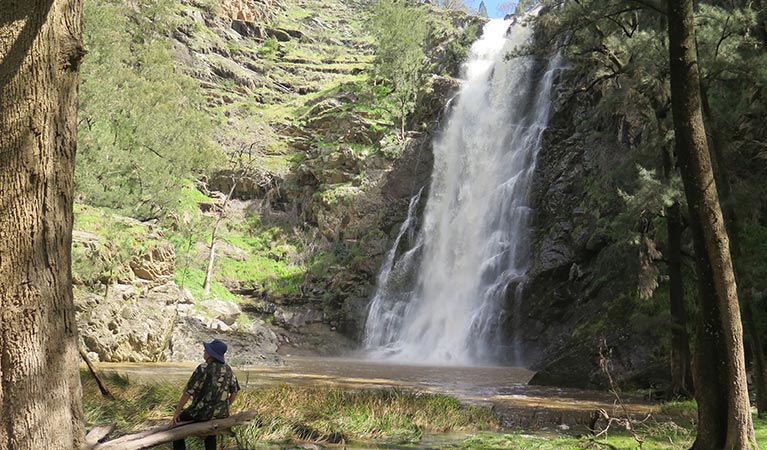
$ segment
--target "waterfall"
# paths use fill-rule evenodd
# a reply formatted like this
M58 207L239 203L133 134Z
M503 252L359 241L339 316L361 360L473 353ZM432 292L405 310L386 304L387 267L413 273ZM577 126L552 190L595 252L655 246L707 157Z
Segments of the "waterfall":
M542 133L548 122L552 78L559 65L558 58L552 59L542 71L540 62L530 57L508 57L510 51L527 42L531 34L530 26L492 19L484 28L482 37L472 45L462 69L462 85L458 96L449 113L443 130L433 143L434 161L431 184L420 230L416 235L412 232L420 193L411 202L409 213L379 275L376 291L371 301L365 328L364 348L374 358L389 358L405 362L464 365L492 362L503 359L521 363L521 354L509 325L519 322L517 291L528 270L532 212L529 202L530 189ZM403 252L401 239L409 231L409 250Z

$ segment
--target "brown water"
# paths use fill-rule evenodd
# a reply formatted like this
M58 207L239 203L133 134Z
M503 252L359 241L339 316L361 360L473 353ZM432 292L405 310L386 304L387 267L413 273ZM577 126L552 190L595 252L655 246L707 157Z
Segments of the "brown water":
M410 391L449 394L466 402L493 405L508 427L519 426L529 429L566 428L585 431L591 413L598 408L603 408L613 417L622 413L615 401L615 396L606 392L533 386L527 384L534 372L521 368L507 367L459 367L404 365L352 359L307 357L287 357L283 366L263 366L235 367L240 384L253 387L277 383L292 383L300 385L324 385L360 389L398 388ZM195 363L99 363L96 368L108 372L117 372L139 382L166 381L185 381L196 367ZM652 404L636 397L625 397L624 401L630 413L640 417L655 410Z

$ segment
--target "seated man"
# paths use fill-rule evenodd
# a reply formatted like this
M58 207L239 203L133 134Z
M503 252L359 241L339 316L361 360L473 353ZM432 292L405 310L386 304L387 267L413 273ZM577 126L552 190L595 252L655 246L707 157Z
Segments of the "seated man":
M174 415L170 423L171 428L180 422L189 421L204 421L229 417L229 407L235 399L240 388L237 380L230 366L225 363L224 354L227 350L227 344L215 338L211 343L203 343L205 361L196 368L189 380L177 404ZM216 450L216 435L206 436L204 441L206 450ZM186 450L185 442L182 438L173 443L174 450ZM190 397L193 401L188 408L183 409Z

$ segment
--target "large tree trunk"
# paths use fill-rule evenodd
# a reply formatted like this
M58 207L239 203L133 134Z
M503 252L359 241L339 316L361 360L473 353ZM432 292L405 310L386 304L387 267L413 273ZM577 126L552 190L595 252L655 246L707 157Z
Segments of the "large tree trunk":
M736 286L730 253L728 236L725 230L704 129L701 108L700 84L697 61L693 12L693 0L673 0L668 2L668 21L672 106L676 148L690 214L691 229L695 246L700 308L695 364L696 398L698 402L698 434L693 448L699 450L727 449L732 450L747 450L756 446L747 389L743 344L743 335Z
M753 358L753 382L755 386L758 417L763 418L767 412L767 361L759 332L754 315L753 307L751 302L744 302L742 305L743 313L746 318L745 322L746 330L749 336L757 336L757 340L752 338L751 347Z
M684 226L679 203L675 201L671 206L665 207L668 241L667 251L669 295L669 308L672 320L670 361L671 375L671 395L689 397L694 392L691 365L692 360L691 356L687 314L684 297L682 262L682 234ZM664 141L669 132L667 119L670 105L670 89L666 72L656 74L662 82L656 96L651 97L659 135ZM664 174L664 180L668 185L678 170L677 163L670 145L663 143L662 154ZM659 14L658 32L664 34L667 28L667 17L663 14ZM658 11L667 10L667 0L660 0ZM664 38L663 46L666 50L669 44Z
M76 324L71 285L70 256L72 227L73 173L76 142L76 122L79 64L83 54L81 0L25 0L4 2L0 8L0 194L0 392L0 450L53 449L72 450L80 447L84 440Z
M691 367L691 355L687 325L687 313L684 298L682 263L682 235L683 225L679 202L675 202L670 206L666 207L666 213L668 244L667 249L669 296L669 304L672 321L671 333L672 337L671 342L670 362L671 370L671 396L682 396L689 397L694 390L693 387ZM669 146L664 146L663 154L665 178L668 183L676 169ZM659 119L659 128L664 136L664 129Z
M681 245L682 241L682 223L679 203L675 203L667 209L668 252L669 290L670 310L673 322L671 331L672 337L671 355L672 395L688 397L693 391L691 366L691 356L687 326L687 314L684 301L684 292L682 274Z
M767 369L763 342L753 311L752 300L748 287L743 285L742 267L737 263L742 254L740 239L740 225L732 193L732 187L725 155L727 146L727 140L723 134L721 125L716 121L709 104L706 86L702 84L701 92L703 112L711 138L711 147L715 168L715 175L719 193L723 201L723 212L730 241L730 247L735 269L739 282L739 296L743 313L743 319L746 335L750 341L750 348L753 356L752 363L753 378L756 395L757 410L760 417L767 411Z
M688 397L694 392L691 367L691 356L687 323L687 314L684 298L682 263L682 240L683 222L679 203L675 202L665 209L668 240L666 252L667 256L669 295L669 309L672 317L670 362L671 374L671 395ZM662 93L653 102L659 135L663 137L668 134L667 118L669 94L668 85L664 83ZM662 150L664 177L664 181L669 184L677 169L671 146L664 143ZM665 28L665 16L662 21Z

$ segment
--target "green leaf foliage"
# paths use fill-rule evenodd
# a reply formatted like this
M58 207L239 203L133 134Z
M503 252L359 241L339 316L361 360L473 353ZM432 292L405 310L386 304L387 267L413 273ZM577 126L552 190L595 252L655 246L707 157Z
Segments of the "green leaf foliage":
M214 146L209 136L214 124L203 108L203 100L193 79L176 71L167 34L172 28L171 12L175 2L142 0L132 3L133 7L121 1L87 0L85 4L85 39L89 54L83 64L75 183L78 196L90 204L111 208L141 219L160 217L178 200L178 194L185 181L207 166L212 158Z
M414 110L418 92L424 82L426 76L424 47L429 33L427 18L424 8L405 1L391 0L380 0L371 5L370 24L376 41L375 64L376 74L391 83L393 87L391 97L397 106L395 114L399 121L402 133L404 134L407 115Z

